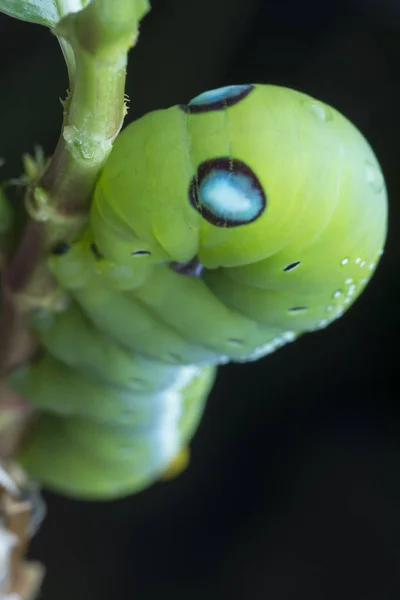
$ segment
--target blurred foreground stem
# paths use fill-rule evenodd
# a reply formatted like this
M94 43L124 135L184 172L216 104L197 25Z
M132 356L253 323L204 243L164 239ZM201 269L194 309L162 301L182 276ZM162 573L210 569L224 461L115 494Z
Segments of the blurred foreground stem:
M69 242L78 237L87 224L93 190L98 176L111 151L112 145L121 128L126 111L124 96L128 50L135 44L138 34L138 24L149 8L146 0L93 0L83 10L66 15L57 25L54 31L58 38L67 64L70 81L69 95L64 103L64 114L62 132L55 152L47 167L28 188L26 201L30 217L16 253L6 265L3 273L1 295L3 302L0 318L0 389L4 390L0 398L0 406L9 404L3 383L10 369L30 361L37 349L35 341L29 329L29 312L39 307L56 308L59 303L56 286L46 264L46 255L53 245L60 241Z

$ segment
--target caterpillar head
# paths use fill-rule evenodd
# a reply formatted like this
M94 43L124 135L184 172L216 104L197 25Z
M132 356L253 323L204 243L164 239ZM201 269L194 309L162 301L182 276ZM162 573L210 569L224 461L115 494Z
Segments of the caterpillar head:
M304 94L290 89L267 85L241 85L223 88L202 94L186 104L151 113L128 126L119 137L97 185L92 212L93 234L100 251L109 259L122 264L137 259L159 262L188 262L196 256L206 270L215 270L232 284L279 291L305 290L315 296L344 295L345 285L349 304L357 296L375 268L385 242L387 222L387 200L384 179L374 152L357 128L335 109ZM299 314L304 306L298 303L291 307ZM242 301L233 304L242 311Z
M118 138L96 189L92 220L95 238L102 253L118 262L151 256L156 260L188 261L197 254L206 267L247 265L268 257L291 245L309 246L331 225L331 251L336 251L338 260L348 255L355 238L369 237L372 254L382 246L386 221L386 195L383 177L373 151L358 130L336 110L301 93L286 88L262 85L239 85L204 93L185 105L151 113L128 126ZM336 216L335 227L329 222Z

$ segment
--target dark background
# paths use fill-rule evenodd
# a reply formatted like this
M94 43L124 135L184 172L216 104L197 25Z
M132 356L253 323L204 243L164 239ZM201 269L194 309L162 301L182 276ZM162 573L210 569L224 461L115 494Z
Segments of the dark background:
M336 106L361 129L375 149L387 180L390 203L390 228L387 246L380 267L366 291L349 312L326 330L306 336L258 363L222 367L193 447L191 468L172 483L163 483L124 501L97 504L73 502L48 493L48 517L33 544L31 554L46 563L48 570L41 600L134 598L140 600L162 597L178 600L258 600L392 600L400 598L400 476L397 344L400 319L398 269L400 254L399 228L400 50L400 3L396 0L342 0L335 3L307 0L157 0L143 23L140 44L131 54L127 90L131 98L129 121L152 109L186 101L205 89L233 83L262 82L292 86ZM46 29L0 15L0 155L8 159L1 178L20 173L20 155L40 142L49 154L55 146L61 122L60 97L64 97L67 79L57 42Z

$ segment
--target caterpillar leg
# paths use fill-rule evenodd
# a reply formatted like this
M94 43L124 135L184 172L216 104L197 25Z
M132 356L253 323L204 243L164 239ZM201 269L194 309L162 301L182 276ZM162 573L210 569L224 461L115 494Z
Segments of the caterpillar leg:
M177 477L189 466L190 460L190 447L184 447L173 459L169 464L160 479L163 481L168 481Z

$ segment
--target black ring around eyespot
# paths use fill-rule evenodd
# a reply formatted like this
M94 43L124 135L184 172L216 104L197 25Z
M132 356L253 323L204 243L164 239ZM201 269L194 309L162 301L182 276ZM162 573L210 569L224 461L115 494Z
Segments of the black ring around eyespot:
M254 85L250 84L246 84L242 85L236 85L228 86L205 92L197 96L185 105L180 103L179 107L186 113L195 114L224 109L235 105L249 95L254 88Z
M205 220L218 227L235 227L251 223L257 219L265 210L267 203L266 195L258 178L249 166L241 160L228 157L218 157L203 162L199 166L196 174L190 182L188 193L190 202ZM212 206L213 198L207 198L207 194L213 193L214 184L214 194L217 186L226 188L221 194L229 194L229 187L232 187L232 197L243 195L243 202L249 204L247 208L240 211L240 207L235 207L233 201L231 209L227 208L229 200L227 195L218 207L218 197L214 199L216 206Z

